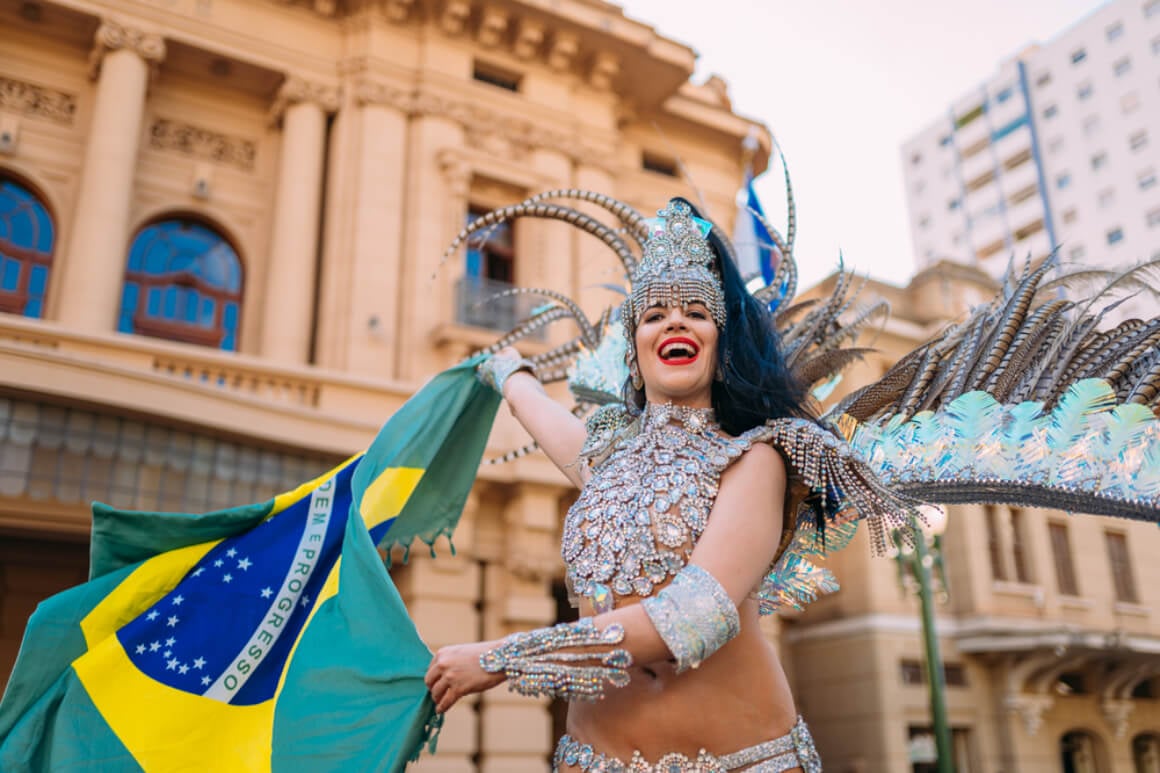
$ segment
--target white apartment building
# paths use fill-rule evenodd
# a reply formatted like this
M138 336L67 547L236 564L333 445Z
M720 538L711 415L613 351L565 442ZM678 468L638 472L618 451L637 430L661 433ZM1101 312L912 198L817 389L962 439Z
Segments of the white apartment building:
M1010 258L1039 260L1056 248L1065 262L1118 268L1160 258L1160 0L1113 0L1047 43L1033 45L1000 66L998 73L951 103L946 113L902 146L904 173L913 241L919 269L946 257L975 265L994 275L1002 275ZM1135 297L1121 308L1126 315L1156 314L1153 301Z

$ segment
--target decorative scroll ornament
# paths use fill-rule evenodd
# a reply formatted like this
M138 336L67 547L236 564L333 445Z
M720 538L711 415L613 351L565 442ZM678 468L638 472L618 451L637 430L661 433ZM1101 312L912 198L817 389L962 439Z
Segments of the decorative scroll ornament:
M72 125L76 111L76 95L23 81L0 76L0 110L42 119L65 125Z
M156 65L163 61L167 53L165 41L161 35L132 27L128 27L114 20L104 19L98 29L94 41L94 47L89 60L90 76L95 78L99 72L104 56L109 52L123 49L132 51L148 63Z

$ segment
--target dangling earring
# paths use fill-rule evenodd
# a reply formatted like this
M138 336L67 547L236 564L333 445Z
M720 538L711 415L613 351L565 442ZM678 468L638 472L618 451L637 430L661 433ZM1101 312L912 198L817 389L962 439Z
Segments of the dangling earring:
M629 372L631 381L634 388L639 391L643 388L644 382L635 358L633 358L629 364Z

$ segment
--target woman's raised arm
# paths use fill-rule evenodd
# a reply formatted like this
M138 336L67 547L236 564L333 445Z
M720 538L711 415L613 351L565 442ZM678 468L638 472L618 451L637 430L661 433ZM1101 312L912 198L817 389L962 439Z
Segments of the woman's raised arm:
M522 370L513 373L501 382L502 392L510 407L514 416L544 451L548 457L575 486L582 487L588 476L587 468L577 462L587 434L584 423L566 408L548 395L540 383L531 373ZM496 358L520 360L520 354L513 348L509 347L497 353Z

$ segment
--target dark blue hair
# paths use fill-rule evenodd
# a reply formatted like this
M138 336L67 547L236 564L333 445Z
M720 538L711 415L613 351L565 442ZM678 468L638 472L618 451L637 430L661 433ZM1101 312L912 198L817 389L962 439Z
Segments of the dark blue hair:
M732 248L718 225L714 224L709 236L709 242L715 254L715 263L723 284L727 320L725 326L719 330L717 357L723 381L713 381L711 400L718 422L727 433L736 436L769 420L790 417L814 419L805 389L790 374L780 348L780 338L776 331L772 314L767 307L749 293L734 261ZM625 388L627 403L639 409L644 407L644 393L634 389L629 380ZM695 206L681 198L676 198L690 205L696 217L702 217Z

